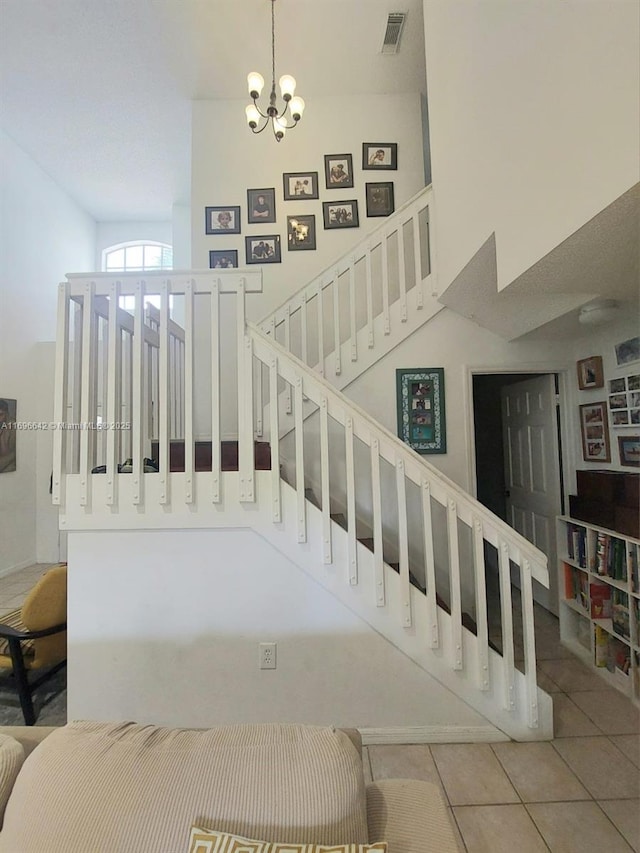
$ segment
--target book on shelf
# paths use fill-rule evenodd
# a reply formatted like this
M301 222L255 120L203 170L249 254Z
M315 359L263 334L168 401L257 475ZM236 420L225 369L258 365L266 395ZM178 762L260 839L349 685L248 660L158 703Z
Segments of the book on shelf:
M629 542L628 544L627 557L627 567L628 577L631 579L632 589L635 593L640 592L640 583L638 563L638 554L639 546Z
M578 563L581 567L586 568L587 564L586 555L586 529L571 523L567 524L567 548L570 559Z
M609 636L605 630L599 626L595 626L595 666L599 668L604 668L607 666L608 656L608 644Z
M590 614L592 619L607 619L611 618L611 588L608 584L596 582L592 582L589 587L590 603Z
M631 664L631 651L629 647L613 637L608 637L607 669L613 673L628 676Z
M596 536L594 565L592 567L597 574L618 580L627 581L627 555L625 541L599 531Z
M612 624L614 632L625 639L630 640L630 624L629 601L627 594L614 588L611 602Z
M565 579L565 599L573 601L577 604L587 613L589 612L588 575L583 571L569 564L564 563Z

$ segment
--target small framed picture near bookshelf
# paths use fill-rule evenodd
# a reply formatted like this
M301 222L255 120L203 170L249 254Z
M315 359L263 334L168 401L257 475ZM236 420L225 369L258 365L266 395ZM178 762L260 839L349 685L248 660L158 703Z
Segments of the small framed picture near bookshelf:
M580 405L580 422L584 460L590 462L611 462L611 456L606 401Z
M620 464L625 466L636 467L640 467L640 435L634 436L619 436L618 440L620 459Z
M580 390L586 390L599 388L604 386L603 360L601 356L591 356L577 362L578 385Z

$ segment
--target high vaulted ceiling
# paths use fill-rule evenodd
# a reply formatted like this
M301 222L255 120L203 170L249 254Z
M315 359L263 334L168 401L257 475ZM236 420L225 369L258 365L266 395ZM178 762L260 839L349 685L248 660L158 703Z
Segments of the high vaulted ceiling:
M257 69L268 79L271 65L271 0L0 0L0 126L62 187L98 221L170 219L172 203L188 203L190 188L190 103L192 99L246 98L246 74ZM315 96L426 91L422 0L287 0L276 0L276 75L292 72L310 109ZM380 54L388 13L396 10L409 12L398 55Z

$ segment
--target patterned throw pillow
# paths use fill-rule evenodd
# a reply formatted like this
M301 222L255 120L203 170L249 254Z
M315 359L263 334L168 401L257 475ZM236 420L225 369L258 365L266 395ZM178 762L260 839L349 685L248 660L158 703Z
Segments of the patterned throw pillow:
M374 844L353 844L326 846L311 844L298 844L271 842L264 842L245 838L218 831L192 827L190 837L188 853L387 853L387 845L385 841Z

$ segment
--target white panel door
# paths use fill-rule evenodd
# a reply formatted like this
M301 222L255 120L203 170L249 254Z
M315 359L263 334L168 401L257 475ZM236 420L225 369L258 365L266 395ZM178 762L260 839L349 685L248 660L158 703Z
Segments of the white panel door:
M507 521L515 529L547 555L550 579L549 591L534 581L534 599L557 616L558 609L555 518L561 511L561 497L555 385L553 375L549 374L503 387L501 391L504 444Z

